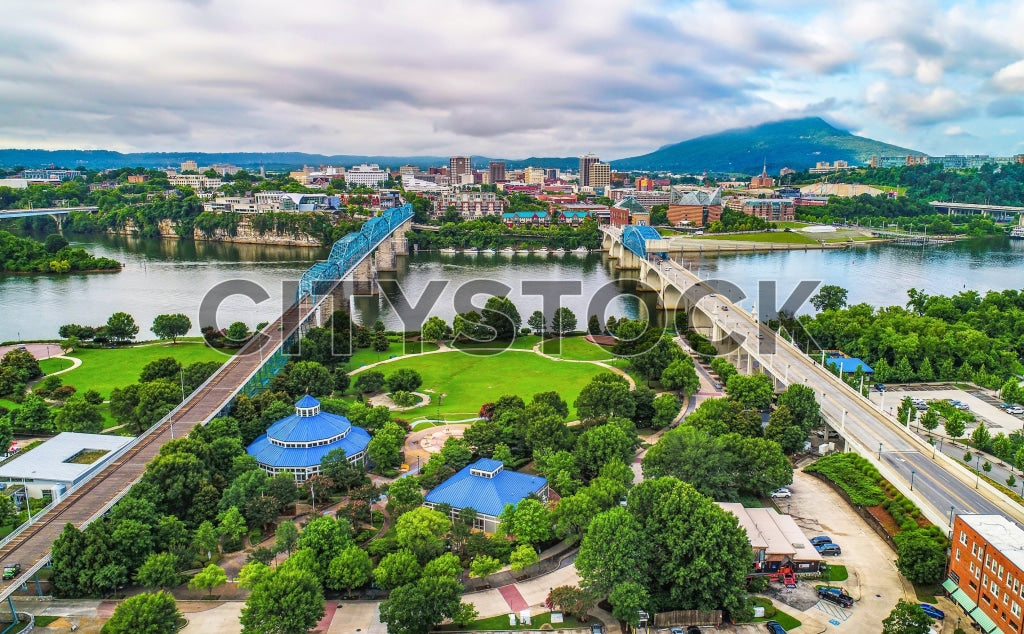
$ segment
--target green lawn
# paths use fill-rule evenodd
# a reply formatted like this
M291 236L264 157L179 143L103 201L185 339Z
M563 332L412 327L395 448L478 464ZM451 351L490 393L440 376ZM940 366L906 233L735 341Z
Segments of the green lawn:
M847 580L849 576L847 568L843 565L837 564L828 564L827 574L822 572L822 578L830 582L839 582Z
M762 242L796 244L817 244L818 241L796 232L765 232L763 233L731 234L723 235L709 235L697 236L696 239L709 240L735 241L748 242Z
M609 350L588 341L582 336L546 339L542 346L542 351L546 354L572 360L595 360L602 361L615 359Z
M82 366L60 376L65 384L73 385L80 391L95 389L108 399L113 389L137 382L142 368L151 361L165 357L174 357L184 365L202 361L225 362L230 354L222 350L217 350L202 344L189 343L175 345L165 344L125 348L99 348L79 349L68 355L82 359Z
M944 591L940 584L913 584L917 599L921 602L935 604L937 596L943 596Z
M440 409L441 415L457 418L476 416L482 404L493 401L506 394L516 394L528 401L534 393L556 390L570 406L569 420L576 418L572 404L592 377L607 370L591 364L575 363L562 363L528 352L507 352L469 354L457 351L438 354L402 357L374 368L387 376L401 368L415 369L423 377L423 383L418 391L433 395L440 393L445 394ZM437 403L434 401L419 408L403 412L400 417L411 420L425 416L434 417L437 413Z
M810 223L803 222L799 221L773 221L771 224L780 229L790 228L793 229L797 229L806 227L810 225Z
M542 339L536 335L526 335L517 337L514 341L510 342L506 341L499 341L479 343L467 342L461 342L455 343L452 347L459 349L475 349L484 348L491 349L496 348L505 349L528 350L532 349Z
M754 606L760 606L765 608L765 616L753 619L757 623L775 620L787 631L795 629L801 626L801 621L776 607L771 600L763 597L752 597Z
M46 374L50 374L69 368L73 365L73 362L66 359L58 358L51 358L39 361L40 369Z
M504 614L475 621L464 627L460 627L450 624L434 628L439 631L453 630L462 631L495 631L516 630L549 629L541 626L549 625L552 631L564 628L582 628L587 627L587 623L582 623L572 616L563 615L563 623L550 625L550 613L544 613L531 617L531 625L524 625L510 626L508 614Z
M365 349L358 349L352 356L347 366L351 369L355 369L382 360L386 360L393 356L401 356L433 351L438 349L437 344L426 342L391 342L387 351L378 353L371 348Z

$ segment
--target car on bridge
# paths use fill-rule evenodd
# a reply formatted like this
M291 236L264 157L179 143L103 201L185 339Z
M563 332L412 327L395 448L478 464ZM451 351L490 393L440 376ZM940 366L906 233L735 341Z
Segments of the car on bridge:
M15 578L21 571L21 563L11 563L5 565L3 569L3 580L10 580Z

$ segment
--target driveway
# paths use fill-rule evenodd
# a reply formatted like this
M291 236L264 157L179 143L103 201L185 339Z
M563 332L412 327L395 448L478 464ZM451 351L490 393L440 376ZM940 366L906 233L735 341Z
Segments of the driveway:
M779 501L784 513L787 509L807 536L828 535L842 547L843 555L827 558L828 563L846 565L850 578L838 584L846 588L856 601L853 609L843 611L832 605L819 602L801 612L799 604L793 612L804 624L794 632L809 634L830 631L850 633L879 631L881 624L900 598L914 599L913 588L899 573L895 565L896 555L889 547L848 505L844 500L823 482L800 471L795 471L791 498ZM813 585L818 582L801 580L801 584Z

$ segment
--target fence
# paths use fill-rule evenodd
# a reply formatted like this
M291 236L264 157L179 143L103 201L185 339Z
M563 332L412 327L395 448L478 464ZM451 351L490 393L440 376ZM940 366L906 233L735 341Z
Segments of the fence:
M703 625L720 626L722 623L722 610L707 611L691 610L677 610L667 612L657 613L654 618L655 627L666 627L678 625Z

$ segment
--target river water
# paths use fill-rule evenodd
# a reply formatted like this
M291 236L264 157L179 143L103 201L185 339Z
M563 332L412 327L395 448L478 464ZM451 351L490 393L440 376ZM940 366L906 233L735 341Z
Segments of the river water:
M312 262L326 257L327 249L318 248L197 242L101 235L68 236L74 245L125 263L122 272L55 276L16 275L0 276L0 340L57 338L60 324L101 325L116 310L131 313L140 327L139 338L152 337L148 329L157 314L182 312L189 315L198 334L200 301L214 286L229 280L249 280L265 290L271 299L258 303L240 294L225 299L215 314L220 328L238 319L252 326L261 321L271 321L280 313L283 296L293 297L282 283L296 280ZM847 287L850 303L865 302L875 305L905 304L907 288L915 287L932 294L951 294L965 289L986 290L1024 287L1024 241L989 239L928 248L879 245L841 250L784 251L761 254L733 254L686 259L685 264L705 278L729 280L751 298L740 302L747 309L756 298L759 280L776 280L780 303L804 279ZM542 298L526 283L578 282L578 291L569 288L561 303L575 311L582 329L589 314L639 316L654 314L652 294L633 294L630 273L617 274L603 254L551 256L523 255L446 255L423 253L400 259L398 272L381 274L381 278L396 280L404 293L354 299L355 317L367 325L379 317L389 328L402 329L406 304L417 304L427 283L437 279L448 283L427 312L450 320L456 312L456 297L471 292L470 283L482 285L473 303L481 307L489 290L507 287L525 322L532 311L542 308Z

